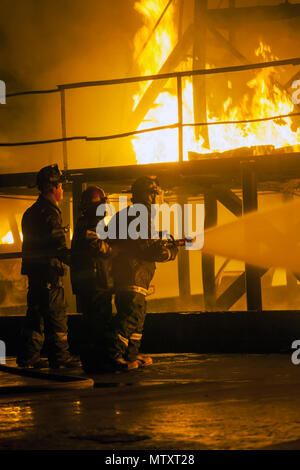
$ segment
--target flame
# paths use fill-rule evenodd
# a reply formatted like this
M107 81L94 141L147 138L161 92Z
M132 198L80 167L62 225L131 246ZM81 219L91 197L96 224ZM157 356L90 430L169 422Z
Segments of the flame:
M2 239L2 244L13 244L14 242L14 240L13 235L11 231L9 231Z
M4 244L13 244L15 243L13 235L11 231L10 231L1 239L1 243ZM19 234L21 242L23 242L23 235L21 231L20 230Z
M157 20L160 16L165 6L165 1L159 0L143 0L135 3L134 8L143 16L144 24L135 35L134 42L134 59L138 64L141 70L144 75L150 75L156 72L162 66L176 42L176 36L174 24L174 18L175 10L172 4L162 19L158 28L156 28L155 32L152 36L151 33ZM150 84L145 82L141 86L140 92L134 96L134 100L135 104L133 110L137 105L140 98Z
M188 161L188 152L192 151L204 154L219 152L245 147L257 147L269 145L273 148L280 148L288 146L297 146L299 142L300 130L292 130L292 118L282 118L277 120L208 126L209 146L208 149L202 137L195 139L195 130L193 126L183 127L184 154L183 159ZM234 85L231 80L227 80L228 98L223 102L221 113L213 111L213 104L218 99L216 95L212 97L207 96L207 123L222 121L236 121L265 118L293 113L294 105L288 93L280 88L277 77L278 71L273 68L266 68L256 72L254 78L247 82L247 91L240 100L238 105L234 105L233 100L230 95ZM137 34L135 40L135 57L143 74L156 74L177 42L177 36L174 26L175 11L171 4L167 13L155 31L146 47L144 46L158 18L167 3L155 0L139 0L135 5L136 10L143 15L144 25ZM169 129L142 134L135 137L132 142L138 163L146 163L178 161L178 129ZM152 107L139 126L138 130L165 125L175 124L178 120L176 88L171 79L163 91L159 94ZM183 123L194 123L193 88L191 80L183 80ZM278 59L272 53L270 46L260 41L255 54L264 61L269 61ZM135 97L134 110L145 90L145 85ZM181 64L181 68L192 69L191 58Z

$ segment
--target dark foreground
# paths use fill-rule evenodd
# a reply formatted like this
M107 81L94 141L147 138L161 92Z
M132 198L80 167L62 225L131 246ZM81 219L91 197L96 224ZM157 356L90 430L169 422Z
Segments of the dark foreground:
M67 388L55 389L55 383L42 379L27 378L0 372L0 449L58 450L65 449L108 450L179 450L300 449L300 366L293 365L289 354L243 355L153 354L154 364L147 368L127 373L93 375L94 384L78 389ZM14 359L10 358L6 363L14 366ZM80 371L71 371L76 375L85 375Z

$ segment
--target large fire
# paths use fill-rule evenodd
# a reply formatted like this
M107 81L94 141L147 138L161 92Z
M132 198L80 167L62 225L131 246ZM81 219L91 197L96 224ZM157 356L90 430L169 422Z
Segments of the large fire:
M2 244L13 244L14 242L14 240L13 235L11 231L9 231L1 240Z
M5 236L1 238L1 243L4 244L14 244L15 242L13 235L11 231L9 231ZM22 232L19 232L20 240L23 241L23 236Z
M188 152L192 151L204 154L219 152L245 147L256 147L269 145L275 148L299 145L300 130L292 130L292 118L280 118L282 119L237 124L213 125L208 125L209 147L208 149L202 137L197 140L193 126L183 128L184 160L188 160ZM230 93L233 84L227 79L228 97L221 106L222 110L217 112L210 109L208 99L207 118L208 123L220 121L235 121L265 118L293 113L294 107L290 95L278 85L277 69L267 68L255 73L254 77L247 84L248 91L241 97L238 105L234 105ZM166 3L160 0L139 0L134 7L143 15L144 25L135 37L136 58L142 74L154 74L158 72L177 42L177 34L174 27L175 9L172 3L167 13L151 37L151 32ZM142 134L135 137L132 141L138 163L178 161L178 129L168 129ZM176 85L171 80L158 96L153 105L139 126L138 130L165 125L175 124L178 120ZM193 96L193 86L191 80L183 80L183 123L194 123ZM261 41L255 53L257 57L265 61L277 60L269 46ZM181 62L180 68L192 70L192 59ZM135 97L135 108L149 83L140 88L140 93ZM146 48L144 46L150 36Z

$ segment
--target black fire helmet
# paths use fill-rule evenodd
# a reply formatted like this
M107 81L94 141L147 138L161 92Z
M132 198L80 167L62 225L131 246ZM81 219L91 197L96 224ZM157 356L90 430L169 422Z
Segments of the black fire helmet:
M60 183L64 182L65 178L59 169L57 164L54 164L44 167L38 172L37 177L36 183L39 190L41 191L45 191L49 190L53 187L57 186Z
M160 190L158 178L155 176L143 176L139 178L132 184L131 191L132 195L132 199L135 200L139 199L139 197L144 195L146 193L153 193L158 195L160 194Z
M81 208L83 212L85 212L91 208L98 206L98 205L106 202L107 198L103 189L97 186L90 186L82 193L81 198Z

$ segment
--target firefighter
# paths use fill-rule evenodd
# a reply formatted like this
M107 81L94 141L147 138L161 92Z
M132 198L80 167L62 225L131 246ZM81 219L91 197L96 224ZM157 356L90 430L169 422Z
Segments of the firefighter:
M151 281L155 272L157 262L171 261L175 259L178 251L176 245L169 247L160 239L151 239L151 229L153 221L151 217L152 204L156 204L160 189L157 177L141 177L134 182L131 189L133 204L143 204L147 210L147 221L148 238L131 239L127 231L127 237L111 240L112 246L116 245L119 251L118 256L113 263L113 272L115 288L115 302L117 313L115 317L110 345L108 352L111 360L125 361L134 368L152 364L152 357L140 354L139 350L141 343L146 311L146 299ZM128 214L129 206L115 215L116 219L109 222L115 224L117 237L123 220L127 220L126 231L133 217ZM126 217L123 216L126 211Z
M21 347L17 359L17 364L21 367L41 368L50 366L52 368L68 368L80 365L79 361L70 355L67 335L68 331L65 300L64 296L63 279L65 268L70 262L65 236L65 229L62 225L62 217L58 204L63 198L63 192L62 183L64 179L56 164L41 168L37 176L37 184L40 194L36 202L23 214L22 223L23 242L22 247L22 262L21 273L28 276L27 311L24 328L21 334ZM40 354L44 343L47 344L47 351L49 362L41 359Z
M73 293L76 295L78 311L82 313L82 335L80 353L83 368L87 371L92 371L97 367L97 363L102 360L105 349L105 333L112 318L112 291L113 285L111 269L112 249L106 241L100 239L96 232L97 225L105 216L105 210L100 217L96 213L99 205L105 204L107 199L103 189L96 186L90 186L82 193L81 202L81 214L76 224L71 247L71 280Z

